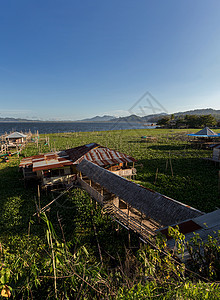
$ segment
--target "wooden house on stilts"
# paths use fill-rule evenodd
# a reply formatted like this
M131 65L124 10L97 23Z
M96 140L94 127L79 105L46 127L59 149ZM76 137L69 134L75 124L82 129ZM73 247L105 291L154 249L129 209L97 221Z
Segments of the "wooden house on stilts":
M130 156L94 143L62 151L24 158L20 164L25 179L34 178L41 180L43 187L73 184L73 180L96 201L103 206L105 211L116 221L127 229L136 232L142 241L146 242L151 241L159 233L166 235L169 240L168 244L170 248L175 248L175 241L168 236L168 226L174 227L178 224L180 232L184 234L187 241L193 236L193 232L197 232L201 233L202 239L207 241L209 234L211 236L220 230L220 210L207 214L152 190L135 183L127 179L136 173L134 166L135 159Z
M61 151L28 157L21 160L19 167L23 170L24 178L25 180L32 179L36 179L41 180L42 187L54 187L69 184L76 180L77 170L77 165L84 159L93 163L116 174L129 178L132 178L136 173L134 166L135 158L115 150L110 149L94 143L89 144Z

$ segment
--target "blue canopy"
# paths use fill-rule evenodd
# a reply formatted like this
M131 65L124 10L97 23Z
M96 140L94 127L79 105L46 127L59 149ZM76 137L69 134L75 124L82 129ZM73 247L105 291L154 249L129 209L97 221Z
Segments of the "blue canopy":
M188 136L201 137L216 137L220 136L220 134L217 134L212 130L208 127L206 127L196 133L194 134L188 134Z

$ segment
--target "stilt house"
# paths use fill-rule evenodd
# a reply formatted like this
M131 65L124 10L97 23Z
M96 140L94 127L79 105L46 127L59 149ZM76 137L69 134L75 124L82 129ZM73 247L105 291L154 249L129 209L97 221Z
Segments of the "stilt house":
M25 134L18 132L14 132L10 134L5 137L7 145L9 146L7 147L13 147L22 146L22 144L26 141L27 135L23 135Z
M53 153L49 153L23 158L20 163L19 167L23 170L24 178L29 179L33 178L41 180L43 186L50 186L58 184L68 184L77 179L76 178L77 170L76 166L84 159L93 163L118 175L130 178L136 174L136 170L134 168L134 163L136 160L132 157L123 153L101 146L95 143L85 145ZM132 164L132 166L128 165Z

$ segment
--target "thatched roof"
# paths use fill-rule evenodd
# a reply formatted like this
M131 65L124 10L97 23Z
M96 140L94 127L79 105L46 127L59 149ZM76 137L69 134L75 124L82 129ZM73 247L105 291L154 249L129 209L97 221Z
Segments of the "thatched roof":
M113 173L94 164L84 159L76 168L80 171L94 182L99 183L103 187L123 200L146 215L146 216L151 218L158 222L163 226L168 226L182 221L188 219L194 218L203 214L203 213L195 209L156 192L145 188Z

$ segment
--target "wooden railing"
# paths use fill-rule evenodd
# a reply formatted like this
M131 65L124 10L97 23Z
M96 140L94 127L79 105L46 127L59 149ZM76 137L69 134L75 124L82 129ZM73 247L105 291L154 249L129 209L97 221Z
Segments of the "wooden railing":
M104 210L112 216L113 218L114 219L129 229L130 229L139 234L143 239L148 240L150 236L155 236L155 232L150 227L133 217L124 212L113 204L110 205L106 204L108 205L104 206Z
M62 183L68 183L73 180L76 176L75 174L72 174L68 175L56 177L46 178L43 178L43 184L44 186L48 185L52 185Z
M79 177L77 177L77 180L78 182L84 190L88 192L91 196L93 198L102 205L103 205L104 201L104 195L101 194L101 190L99 191L91 186L91 185L81 178Z
M140 220L139 219L129 215L129 214L124 212L119 208L112 203L112 201L108 201L109 197L109 195L105 194L102 188L102 187L97 188L97 186L92 184L89 180L85 180L82 178L78 177L77 180L81 187L90 194L90 196L103 206L104 206L104 211L110 215L113 219L128 229L132 230L140 235L144 240L149 241L151 236L152 237L156 235L153 229L145 224ZM91 183L89 183L85 181L89 181ZM150 220L149 223L151 223Z
M136 169L134 168L130 168L132 169L122 169L114 171L110 171L113 173L118 175L122 177L133 176L131 175L136 175Z

